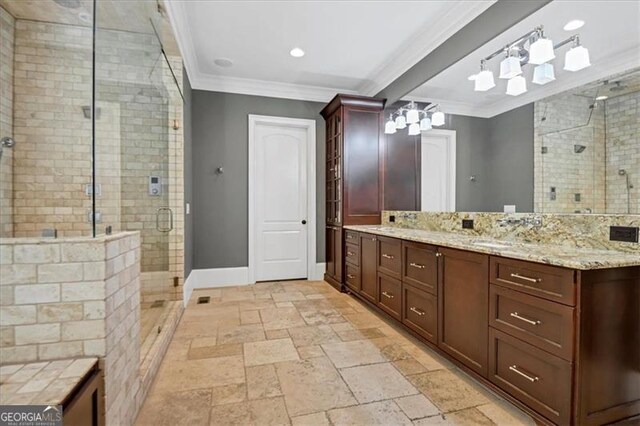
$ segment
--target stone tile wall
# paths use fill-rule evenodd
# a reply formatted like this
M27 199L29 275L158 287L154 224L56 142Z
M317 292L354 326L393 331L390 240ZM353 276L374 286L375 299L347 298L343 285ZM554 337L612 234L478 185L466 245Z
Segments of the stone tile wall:
M84 356L98 356L105 375L105 405L108 425L132 424L139 407L140 371L140 237L136 231L98 238L71 238L56 240L22 239L3 239L0 245L0 287L1 291L0 322L1 337L0 358L3 364L32 362Z
M629 94L607 99L605 104L606 110L606 197L607 213L626 213L636 214L640 213L640 90ZM618 172L621 168L627 171L632 188L627 193L625 176L621 176Z
M15 19L0 6L0 138L7 136L13 137L13 89L14 43ZM0 163L0 237L13 237L13 161L14 149L4 149Z

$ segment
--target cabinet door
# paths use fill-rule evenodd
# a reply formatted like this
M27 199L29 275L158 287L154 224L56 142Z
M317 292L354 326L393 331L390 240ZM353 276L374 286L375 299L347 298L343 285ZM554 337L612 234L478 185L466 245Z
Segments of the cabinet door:
M332 227L326 227L326 274L330 277L335 277L336 263L335 261L336 257L334 239L334 232Z
M376 304L377 300L377 237L369 234L360 234L360 244L361 256L360 260L361 280L361 295Z
M439 346L446 352L473 370L486 377L487 373L488 347L488 310L489 290L488 277L489 255L449 249L440 249L442 255L440 264L441 268L439 288Z

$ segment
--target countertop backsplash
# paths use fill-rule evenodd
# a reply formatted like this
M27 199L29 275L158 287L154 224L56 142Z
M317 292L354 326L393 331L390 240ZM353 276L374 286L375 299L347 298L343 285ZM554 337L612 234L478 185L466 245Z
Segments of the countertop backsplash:
M615 250L640 254L640 244L614 241L609 240L610 226L621 226L640 227L640 215L556 214L521 213L456 212L455 212L382 211L382 225L387 226L466 234L505 240L557 245L561 246ZM503 219L541 219L541 226L514 224L501 225L499 221ZM462 229L462 219L474 219L473 229ZM395 216L395 222L390 222L390 216Z

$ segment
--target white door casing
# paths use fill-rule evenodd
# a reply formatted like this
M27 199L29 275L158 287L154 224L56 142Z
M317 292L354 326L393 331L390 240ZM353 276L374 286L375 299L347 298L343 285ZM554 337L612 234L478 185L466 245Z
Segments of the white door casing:
M433 129L422 133L421 138L421 211L455 211L456 165L456 131L450 130Z
M315 238L315 120L249 115L249 282L313 277L315 274L316 255Z

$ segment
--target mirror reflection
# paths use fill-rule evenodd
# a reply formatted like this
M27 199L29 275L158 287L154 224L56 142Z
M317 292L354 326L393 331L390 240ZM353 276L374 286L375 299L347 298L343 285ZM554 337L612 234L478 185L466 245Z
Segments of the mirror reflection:
M462 59L406 96L402 101L387 106L385 113L385 209L436 211L489 211L508 212L636 214L640 211L640 31L634 21L640 9L637 2L617 3L615 14L588 3L578 12L567 2L553 2Z

